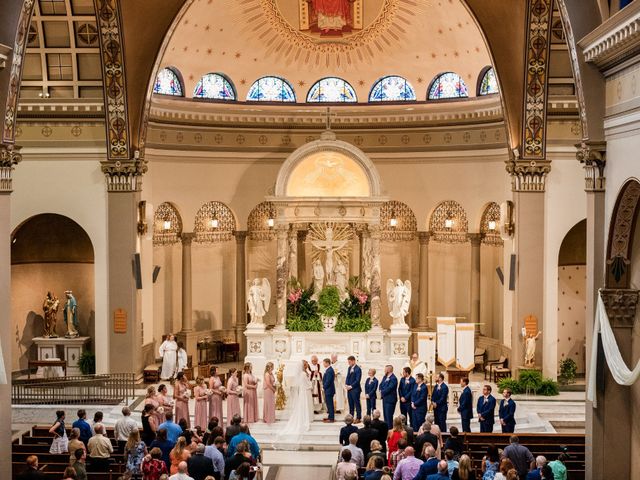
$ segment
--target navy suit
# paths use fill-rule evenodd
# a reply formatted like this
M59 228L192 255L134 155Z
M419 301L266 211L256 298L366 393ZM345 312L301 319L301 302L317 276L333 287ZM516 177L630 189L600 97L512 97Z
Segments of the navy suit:
M511 399L508 400L504 399L500 401L499 410L499 418L505 422L502 426L502 433L514 433L516 423L515 419L516 403Z
M434 411L434 418L435 422L440 428L441 432L447 432L446 421L448 410L448 396L449 390L447 384L443 382L436 385L432 393L431 401L436 404Z
M424 423L427 410L427 397L428 399L427 385L423 383L418 385L417 381L411 394L412 410L412 425L415 431Z
M492 433L494 424L494 412L496 404L495 398L491 395L489 395L486 401L483 395L478 399L477 406L477 412L478 416L483 418L483 420L480 420L480 431L484 433Z
M335 385L334 381L335 379L335 373L332 367L330 365L326 370L322 379L326 405L327 406L328 418L330 421L335 419L334 407Z
M390 429L393 425L393 417L398 399L397 396L398 383L397 378L392 372L390 375L383 378L380 384L380 390L383 403L383 411L384 419Z
M373 377L368 377L365 383L365 395L369 395L366 399L366 414L371 416L372 411L376 409L376 402L377 396L378 382L377 378Z
M463 390L459 398L458 408L457 409L461 417L462 429L463 432L471 432L470 425L470 421L473 416L472 397L472 393L470 387L466 386Z
M349 367L345 382L345 385L351 387L347 394L350 414L354 416L354 408L356 413L356 418L359 419L362 417L362 411L360 397L362 390L361 383L362 370L357 364L352 367Z
M411 393L415 384L415 380L412 376L407 379L403 377L400 380L399 384L398 393L400 398L400 412L407 418L407 423L413 426L412 420L411 397ZM405 401L404 403L401 399L404 397Z

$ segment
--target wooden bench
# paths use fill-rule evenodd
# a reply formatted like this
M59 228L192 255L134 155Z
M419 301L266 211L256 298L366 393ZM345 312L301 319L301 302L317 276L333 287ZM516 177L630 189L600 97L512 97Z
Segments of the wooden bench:
M28 379L30 379L31 372L32 368L47 367L62 367L64 373L64 377L68 376L67 375L67 362L64 360L28 360Z
M158 383L160 380L161 364L155 363L148 366L144 368L143 373L143 378L145 383Z

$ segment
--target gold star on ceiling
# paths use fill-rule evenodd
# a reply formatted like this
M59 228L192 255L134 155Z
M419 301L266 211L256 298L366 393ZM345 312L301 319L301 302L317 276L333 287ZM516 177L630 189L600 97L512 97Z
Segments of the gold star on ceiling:
M236 52L235 54L235 58L239 58L241 57L241 53L240 52Z
M359 80L358 82L359 86L363 86L365 85L365 81L363 80Z
M210 48L207 49L207 54L211 55L212 53L212 49Z
M298 80L298 84L301 88L302 87L305 85L305 81L304 80L300 80L299 82Z
M453 57L457 57L455 58L459 57L459 53L458 51L454 51L453 55L455 56Z
M245 80L244 78L240 80L240 84L243 85L247 84L246 83L246 78Z
M418 83L422 83L423 82L423 78L422 77L418 77L417 81Z
M209 26L211 25L206 25L205 27L205 31L209 31L211 27Z

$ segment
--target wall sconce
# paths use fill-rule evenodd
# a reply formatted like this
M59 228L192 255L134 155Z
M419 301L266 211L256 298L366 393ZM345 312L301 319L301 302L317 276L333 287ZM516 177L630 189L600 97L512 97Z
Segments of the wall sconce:
M390 227L393 228L397 227L398 221L394 210L391 213L391 217L389 223Z
M272 218L268 218L267 221L267 225L269 228L273 228L275 223L274 219Z
M488 223L488 229L493 232L494 231L496 230L497 226L496 221L494 220L490 220Z
M209 225L210 227L216 229L219 227L219 221L217 217L215 215L211 220L210 218Z
M163 230L167 231L171 229L171 221L167 220L166 219L163 223Z
M445 221L445 228L450 229L452 229L454 225L454 220L452 217L450 212L448 212Z

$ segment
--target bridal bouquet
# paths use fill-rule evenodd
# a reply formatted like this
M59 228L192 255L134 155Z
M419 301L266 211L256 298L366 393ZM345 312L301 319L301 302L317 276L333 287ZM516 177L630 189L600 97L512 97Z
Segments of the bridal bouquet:
M226 388L222 386L223 387L219 387L219 389L218 389L220 393L222 398L225 399L227 397L227 393Z
M164 409L165 408L161 406L156 409L156 410L158 414L163 415L165 411Z
M242 396L242 386L238 386L236 389L236 391L238 395L238 396Z
M213 390L209 389L206 389L205 392L206 395L209 396L213 395Z
M188 389L184 392L183 397L183 398L188 400L189 399L191 398L191 390L188 390Z

